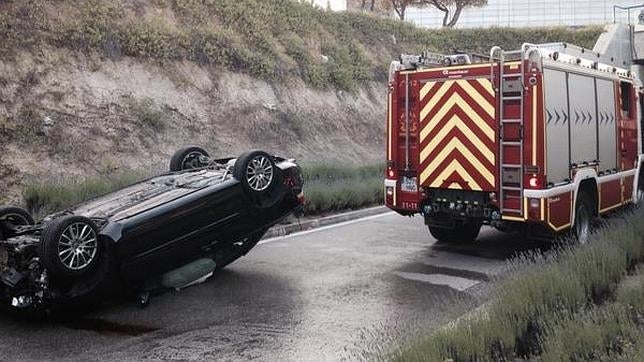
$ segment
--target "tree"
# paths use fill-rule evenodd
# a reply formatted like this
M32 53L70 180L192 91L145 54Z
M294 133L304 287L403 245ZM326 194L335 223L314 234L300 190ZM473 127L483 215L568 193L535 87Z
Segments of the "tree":
M391 0L391 4L393 9L400 19L401 20L405 20L405 14L408 7L411 6L421 5L422 1L416 0Z
M377 13L385 15L386 14L390 14L391 8L391 0L347 0L347 9L361 10L361 11Z
M462 10L468 7L479 7L487 5L487 0L390 0L392 8L401 20L405 19L406 12L407 8L412 7L420 8L427 7L434 7L444 13L443 20L443 27L454 27L458 21L462 12Z
M455 26L459 19L463 9L469 7L479 7L487 5L487 0L421 0L414 2L414 6L432 6L444 13L443 20L443 27L448 27L450 28Z
M375 7L375 1L377 0L370 0L370 5L366 4L368 3L368 0L362 0L361 3L361 8L364 10L374 11Z

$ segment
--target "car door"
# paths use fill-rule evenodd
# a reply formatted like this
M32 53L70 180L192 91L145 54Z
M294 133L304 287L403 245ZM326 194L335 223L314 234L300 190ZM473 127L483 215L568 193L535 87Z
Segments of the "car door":
M125 276L131 279L140 280L152 275L171 270L207 254L211 246L226 239L226 230L236 223L246 212L244 205L240 200L242 196L237 181L231 180L219 185L211 186L189 193L131 218L127 221L123 231L123 239L119 241L118 251L122 270Z

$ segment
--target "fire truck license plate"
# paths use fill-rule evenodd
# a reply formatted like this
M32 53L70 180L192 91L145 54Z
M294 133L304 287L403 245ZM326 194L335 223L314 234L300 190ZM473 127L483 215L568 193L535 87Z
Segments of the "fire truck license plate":
M403 177L402 183L401 186L401 190L405 192L417 192L417 178L415 177L411 178L407 177Z

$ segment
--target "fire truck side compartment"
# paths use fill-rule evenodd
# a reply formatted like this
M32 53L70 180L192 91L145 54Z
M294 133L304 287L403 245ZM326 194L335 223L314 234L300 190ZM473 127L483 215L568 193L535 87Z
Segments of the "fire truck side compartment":
M569 131L567 122L568 118L567 85L566 72L549 69L544 69L544 76L545 108L546 111L547 169L548 182L554 184L565 182L569 177L569 162L570 158L569 143Z
M597 99L599 115L600 120L598 129L599 135L599 173L615 169L617 165L616 154L617 143L616 132L616 126L617 118L615 112L615 88L613 80L599 79L596 80L597 88Z
M570 162L573 167L579 167L591 164L595 164L597 160L597 135L596 110L596 99L594 83L595 79L589 76L580 75L572 73L568 73L568 88L569 100L570 150L571 148Z
M580 167L599 163L599 172L611 171L616 169L617 118L615 114L615 81L601 78L577 74L560 70L545 68L544 75L547 146L547 167L548 183L559 184L571 180L571 168Z

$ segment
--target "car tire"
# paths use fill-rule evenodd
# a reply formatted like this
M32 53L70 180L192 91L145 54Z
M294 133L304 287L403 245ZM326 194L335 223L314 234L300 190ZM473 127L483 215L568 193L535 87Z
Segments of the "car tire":
M169 168L171 172L176 172L205 167L209 164L203 162L204 158L209 159L209 155L207 151L198 146L187 146L176 151L171 158Z
M18 207L8 206L0 206L0 240L4 240L12 236L12 233L7 226L21 226L34 225L35 223L34 219L27 211L23 209Z
M455 228L445 228L430 226L428 228L431 235L440 243L470 243L475 241L480 231L481 224L472 222L467 222Z
M248 253L262 238L268 229L263 229L250 235L238 242L232 244L224 248L215 256L216 270L220 270Z
M579 244L585 244L587 243L592 230L593 214L591 207L590 197L584 192L580 192L577 198L577 201L575 207L575 221L572 230L572 234L575 241Z
M61 277L77 277L91 273L106 253L104 253L104 246L101 242L96 224L91 220L85 217L72 215L67 215L53 220L45 226L41 235L38 253L42 264L55 275Z
M253 150L240 155L235 162L234 166L233 175L240 183L244 193L248 196L255 206L262 208L267 208L276 204L280 197L280 189L278 186L282 181L282 175L281 171L276 165L272 157L266 152L257 150Z

